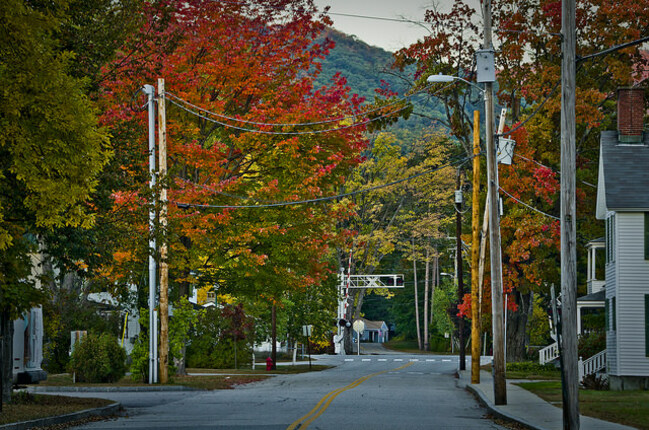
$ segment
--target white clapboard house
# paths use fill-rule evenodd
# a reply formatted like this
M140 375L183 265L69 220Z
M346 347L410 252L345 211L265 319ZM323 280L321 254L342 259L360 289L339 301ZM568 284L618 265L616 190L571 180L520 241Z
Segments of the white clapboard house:
M607 348L606 366L611 388L615 390L649 389L649 132L644 131L644 116L646 111L643 88L626 88L618 90L618 131L602 131L601 141L596 211L596 217L605 221L605 296Z

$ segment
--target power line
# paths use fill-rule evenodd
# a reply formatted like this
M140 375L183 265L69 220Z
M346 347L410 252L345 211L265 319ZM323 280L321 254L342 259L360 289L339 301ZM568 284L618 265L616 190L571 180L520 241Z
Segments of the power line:
M556 170L537 161L523 156L518 154L513 154L516 156L529 162L530 162L534 163L551 171L558 174L560 176L561 172ZM588 186L595 188L597 188L597 186L588 182L581 180L580 181L580 182Z
M350 115L327 119L321 121L297 123L271 123L252 121L217 113L201 107L177 96L167 91L164 96L169 96L176 100L192 107L197 110L216 117L241 123L261 126L276 127L282 127L295 126L293 127L306 126L321 125L330 123L343 121L347 119L355 119L360 115L368 115L366 114L377 112L387 107L399 104L399 103L407 101L414 96L430 88L429 85L418 92L401 98L391 103L371 109L367 111L361 112L357 115Z
M518 199L506 191L501 187L499 187L500 190L509 197L511 198L520 204L536 212L559 221L561 219L557 217L544 212Z
M221 125L224 127L247 132L274 135L305 135L318 134L349 129L365 125L391 116L409 108L409 106L405 106L382 115L364 120L356 123L328 129L303 131L269 131L240 127L210 118L184 106L173 100L169 100L170 103L191 114L207 121Z
M511 135L515 131L521 128L531 119L538 114L545 104L552 96L561 83L561 80L558 80L550 92L545 98L537 107L533 113L515 127L509 130L502 133L497 133L495 136L497 137Z
M324 197L298 201L289 201L279 202L257 205L222 205L200 204L180 202L169 200L170 202L182 208L192 207L205 208L226 209L249 208L266 208L288 206L292 206L301 204L316 203L333 200L345 197L348 197L388 187L404 182L409 181L427 174L436 172L455 165L454 163L447 163L447 164L423 171L414 175L384 184L360 190ZM461 164L482 154L464 158L458 161L457 164ZM248 197L230 195L233 197L244 199L248 199ZM215 193L222 194L215 190L214 190Z
M420 25L425 25L430 24L424 21L411 20L404 18L391 18L387 17L371 16L359 14L343 13L332 12L328 12L329 15L350 17L376 20L385 21L398 22L415 24Z

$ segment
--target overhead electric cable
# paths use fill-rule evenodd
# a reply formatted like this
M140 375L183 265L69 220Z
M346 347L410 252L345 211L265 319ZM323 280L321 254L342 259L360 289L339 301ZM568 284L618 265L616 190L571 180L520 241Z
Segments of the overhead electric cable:
M501 187L499 187L500 190L509 197L511 198L520 204L534 211L543 215L554 219L560 222L560 218L544 212L520 200L515 197L506 191Z
M559 175L561 174L561 172L556 170L537 161L523 156L518 154L513 154L516 156L529 162L531 162L550 170ZM597 186L588 182L581 180L580 181L580 182L588 186L595 188L597 188Z
M300 135L319 134L348 129L364 125L383 119L387 118L402 111L407 109L410 106L405 106L382 115L355 123L338 127L320 130L298 131L270 131L240 127L210 118L184 106L170 99L170 103L191 114L207 121L221 125L227 128L230 128L246 132L274 135Z
M329 15L350 17L376 20L387 21L408 23L420 25L425 25L430 24L424 21L411 20L404 18L391 18L387 17L373 16L358 14L345 13L335 12L328 12Z
M558 80L550 92L541 103L537 107L534 112L513 128L502 133L497 133L495 136L497 137L510 135L515 131L521 128L531 119L536 115L537 115L542 108L545 104L551 97L559 86L562 80Z
M319 125L343 121L347 119L355 119L359 116L377 112L387 107L396 105L407 100L431 87L428 86L415 93L405 96L393 102L365 111L355 115L350 115L327 119L320 121L297 123L271 123L252 121L217 113L201 107L166 91L165 96L169 96L174 99L187 105L188 105L197 110L216 117L241 123L254 125L274 127L307 126Z
M258 205L222 205L200 204L172 201L169 202L175 204L179 207L192 207L207 208L226 209L249 208L266 208L286 206L291 206L301 204L315 203L332 200L340 198L352 196L388 187L420 177L427 174L436 172L448 167L455 166L455 163L447 163L447 164L423 171L414 175L396 180L388 183L360 190L324 197L298 201L288 201L273 203ZM476 157L483 153L464 158L458 161L458 165ZM237 198L246 199L250 197L236 196ZM214 190L218 194L222 193Z

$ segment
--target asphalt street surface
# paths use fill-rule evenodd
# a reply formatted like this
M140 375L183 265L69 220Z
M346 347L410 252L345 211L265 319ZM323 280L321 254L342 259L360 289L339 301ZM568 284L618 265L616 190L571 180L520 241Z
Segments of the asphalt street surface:
M198 428L271 430L280 429L372 429L503 429L485 417L486 412L469 393L456 386L455 373L458 367L458 358L453 356L409 355L392 354L386 355L336 356L319 356L317 362L337 366L324 371L271 377L264 381L242 386L233 390L169 392L152 392L74 393L79 396L107 398L121 402L126 409L125 417L86 424L77 429L194 429Z

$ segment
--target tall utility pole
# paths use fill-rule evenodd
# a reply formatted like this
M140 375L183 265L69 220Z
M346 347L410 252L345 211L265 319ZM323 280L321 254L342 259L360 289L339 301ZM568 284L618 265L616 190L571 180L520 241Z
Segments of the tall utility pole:
M471 382L474 384L480 384L480 333L481 329L479 295L479 291L481 287L479 280L479 217L480 205L479 201L480 181L480 161L479 157L480 149L479 145L480 141L479 122L480 118L479 111L475 110L474 115L473 138L473 153L474 157L473 162L472 229L471 268L471 319L472 323L471 332Z
M168 292L167 231L167 151L166 132L165 87L164 79L160 78L158 81L158 124L159 162L160 208L159 223L161 231L160 262L160 342L159 359L160 382L164 384L168 382L168 353L169 349L168 322Z
M493 352L493 374L494 400L496 405L503 405L507 403L505 372L503 317L503 299L500 227L498 201L498 176L494 138L494 119L493 82L487 81L485 85L485 119L486 125L485 129L486 143L487 173L489 204L490 255L491 267ZM483 0L484 32L484 50L493 50L492 38L491 5L491 0Z
M155 155L155 87L147 84L142 88L148 98L148 145L149 157L150 189L152 192L152 199L151 206L149 210L149 257L148 261L149 281L149 383L158 383L157 372L157 321L155 309L156 301L156 274L157 270L155 258L156 242L154 234L155 230L155 196L154 191L156 182L155 169L156 164Z
M575 116L576 67L575 54L576 48L575 25L576 8L574 0L562 0L562 68L561 87L562 91L561 102L561 219L560 223L561 235L561 280L562 302L561 329L563 352L562 390L563 402L563 419L564 429L579 430L577 329L576 312L576 282L577 278L576 263L576 207L575 188L576 176L575 172L576 164L575 138L576 134Z
M462 256L462 241L461 237L462 231L462 215L461 211L462 205L462 201L461 178L462 170L458 168L456 178L456 195L455 199L456 215L456 259L457 269L458 295L460 303L463 301L464 295ZM466 370L466 345L464 331L464 317L459 317L458 324L460 348L459 349L459 370Z

